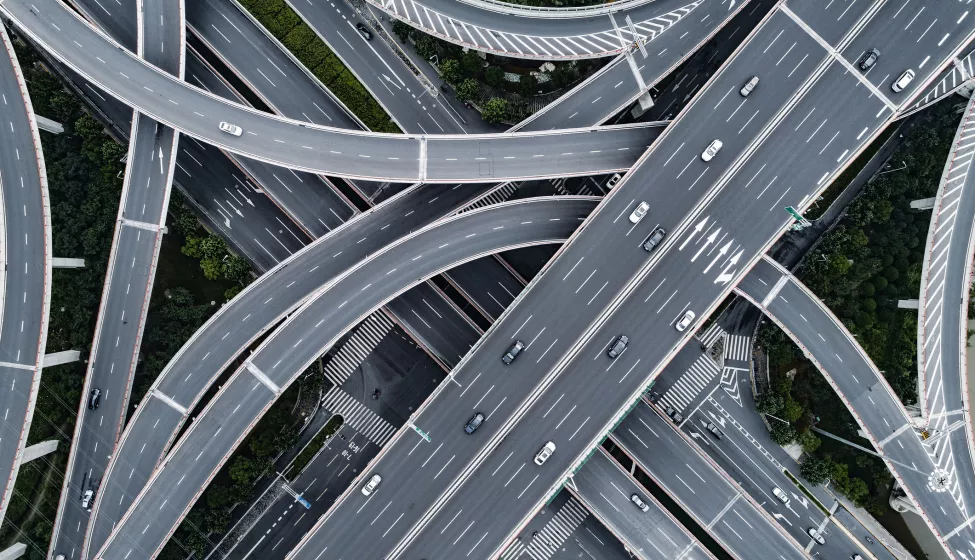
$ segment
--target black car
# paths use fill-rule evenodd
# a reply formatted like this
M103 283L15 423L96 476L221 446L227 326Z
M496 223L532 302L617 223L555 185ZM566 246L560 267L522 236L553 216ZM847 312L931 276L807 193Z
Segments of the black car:
M707 430L713 434L718 440L722 439L724 435L722 431L714 424L709 421L706 425Z
M675 424L681 424L684 420L681 414L674 409L668 405L665 409L667 416L670 417Z
M657 227L654 231L647 239L644 243L643 246L644 249L649 252L654 250L663 240L667 232L663 227Z
M524 343L520 340L516 340L508 350L502 357L502 360L505 365L509 365L512 363L525 347Z
M611 359L615 359L625 351L629 340L627 336L623 335L620 335L612 341L608 349L607 354Z
M361 35L368 41L372 40L373 36L372 32L362 23L357 23L356 28Z
M465 432L468 434L473 434L484 421L485 417L481 412L477 412L469 421L465 426Z
M99 407L100 401L101 392L99 388L95 388L91 390L89 397L88 406L89 410L94 410Z
M880 51L874 48L871 48L863 55L859 61L858 66L862 71L866 71L875 65L880 55Z

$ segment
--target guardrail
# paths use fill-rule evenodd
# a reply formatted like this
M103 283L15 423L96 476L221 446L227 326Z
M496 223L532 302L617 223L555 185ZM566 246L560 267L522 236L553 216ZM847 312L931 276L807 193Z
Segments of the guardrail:
M488 11L507 15L524 16L551 19L570 19L606 15L624 10L631 9L649 3L655 0L619 0L605 4L593 6L565 7L550 7L519 5L499 0L459 0L457 1Z

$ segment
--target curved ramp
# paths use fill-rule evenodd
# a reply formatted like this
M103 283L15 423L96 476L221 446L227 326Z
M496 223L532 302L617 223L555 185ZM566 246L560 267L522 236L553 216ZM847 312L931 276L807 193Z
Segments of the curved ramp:
M0 520L6 511L20 466L38 392L46 345L52 276L51 227L47 180L40 138L23 75L6 31L0 27L0 34L7 56L0 58L0 89L3 93L0 118L4 131L0 147L0 257L3 265L0 275L0 387L0 408L5 412L0 425L0 475L4 484L0 502Z
M236 104L180 81L139 59L64 7L60 0L7 0L0 4L0 9L42 47L86 79L145 114L188 135L237 154L292 169L352 178L406 182L483 182L500 179L529 179L617 172L630 168L657 135L660 124L586 128L557 131L476 135L398 135L339 129L275 116ZM234 123L244 129L240 136L221 132L217 125L222 122Z

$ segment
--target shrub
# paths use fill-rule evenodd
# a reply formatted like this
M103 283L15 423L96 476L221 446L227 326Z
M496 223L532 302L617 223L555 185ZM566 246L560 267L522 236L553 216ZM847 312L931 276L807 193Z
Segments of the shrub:
M506 100L501 98L491 98L484 106L482 110L482 118L486 121L493 124L499 124L503 122L507 114L508 104Z

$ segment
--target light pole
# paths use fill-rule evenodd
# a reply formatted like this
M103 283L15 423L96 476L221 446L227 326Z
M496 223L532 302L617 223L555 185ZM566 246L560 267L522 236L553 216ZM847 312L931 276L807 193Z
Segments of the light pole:
M879 175L878 176L889 173L902 170L907 168L906 162L903 161L901 162L902 166L895 169L890 169L877 174Z

